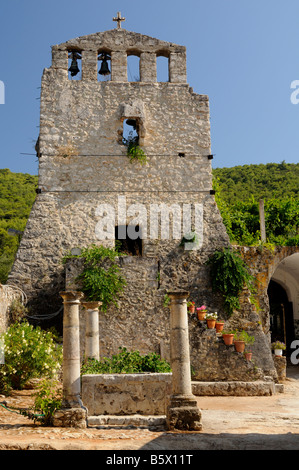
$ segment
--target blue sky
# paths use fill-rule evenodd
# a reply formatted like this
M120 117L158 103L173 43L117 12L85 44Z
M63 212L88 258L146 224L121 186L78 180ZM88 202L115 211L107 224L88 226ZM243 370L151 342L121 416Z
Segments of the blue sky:
M213 168L239 165L275 162L299 163L299 104L291 103L291 83L299 79L299 0L184 0L119 1L87 0L0 0L0 81L5 85L5 103L0 105L0 168L8 168L12 171L37 174L38 164L36 156L26 156L21 153L34 153L34 147L39 131L39 100L41 76L44 68L51 65L51 45L58 44L72 38L114 28L116 24L111 20L119 10L126 19L122 26L128 30L187 46L187 81L196 93L210 95L212 152L214 153Z

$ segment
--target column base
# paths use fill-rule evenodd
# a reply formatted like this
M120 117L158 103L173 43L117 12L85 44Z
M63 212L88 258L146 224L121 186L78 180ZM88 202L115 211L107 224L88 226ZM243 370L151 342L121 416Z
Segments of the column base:
M53 422L53 427L66 427L79 428L83 429L87 427L87 410L84 408L78 407L80 408L62 408L54 413Z
M191 396L174 396L170 398L170 403L167 410L166 423L168 430L193 431L202 431L201 416L201 412L198 407L195 397Z

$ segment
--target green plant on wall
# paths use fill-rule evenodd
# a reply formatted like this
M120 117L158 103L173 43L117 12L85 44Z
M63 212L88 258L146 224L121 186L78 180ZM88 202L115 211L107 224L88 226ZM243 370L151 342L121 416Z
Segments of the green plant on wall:
M135 161L137 161L143 165L147 163L147 158L145 153L139 144L139 137L137 136L133 136L133 132L130 132L128 138L123 138L123 142L124 144L127 148L127 155L130 160L131 164Z
M239 254L234 250L230 248L225 248L215 252L209 259L207 263L210 267L210 271L213 290L221 293L224 298L224 307L227 313L230 314L235 310L240 308L239 296L245 286L249 289L251 293L254 292L254 277L250 275L248 268Z
M82 283L82 291L85 295L85 299L88 301L98 301L102 302L101 309L105 313L109 306L112 302L116 307L119 295L123 290L126 284L125 280L121 274L120 266L114 261L122 254L115 249L109 248L102 246L91 245L90 247L83 248L80 255L67 254L63 259L64 264L68 260L74 258L82 258L84 266L82 273L78 276L78 280Z

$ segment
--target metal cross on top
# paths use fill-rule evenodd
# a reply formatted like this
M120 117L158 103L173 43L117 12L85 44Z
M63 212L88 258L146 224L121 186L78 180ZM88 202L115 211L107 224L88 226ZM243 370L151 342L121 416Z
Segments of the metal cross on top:
M121 14L121 12L117 12L117 17L115 17L114 16L113 21L115 21L119 24L117 24L117 28L120 29L121 27L121 22L124 21L125 21L125 20L124 16L122 19Z

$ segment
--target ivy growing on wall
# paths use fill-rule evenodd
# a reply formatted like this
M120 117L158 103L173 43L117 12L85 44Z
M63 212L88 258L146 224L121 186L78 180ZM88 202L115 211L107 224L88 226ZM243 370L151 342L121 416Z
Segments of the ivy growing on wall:
M121 274L120 268L115 260L122 254L116 249L109 248L102 246L91 245L91 247L83 248L80 255L67 254L63 259L64 264L68 260L74 258L82 258L84 267L82 273L78 276L78 280L83 284L81 290L85 295L85 300L90 301L98 301L102 302L101 309L105 313L111 303L117 306L117 302L119 295L123 290L126 285L126 281Z
M231 314L240 307L239 297L244 287L247 287L252 294L254 291L254 277L251 275L247 266L237 252L231 248L225 248L215 252L209 259L207 263L210 267L210 271L213 290L222 293L224 300L224 308L227 313Z

